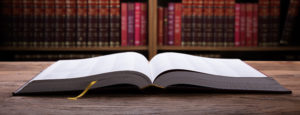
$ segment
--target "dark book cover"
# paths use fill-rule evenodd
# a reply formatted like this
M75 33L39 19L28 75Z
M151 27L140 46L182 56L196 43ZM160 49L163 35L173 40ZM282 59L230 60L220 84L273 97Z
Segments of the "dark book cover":
M102 46L109 46L109 42L110 38L109 40L110 32L110 18L109 5L109 1L111 0L99 0L99 8L100 6L99 15L99 35L98 33L99 37L100 41L99 40L99 45Z
M21 0L13 0L12 3L12 14L13 16L12 21L12 25L13 31L12 36L11 45L15 47L16 46L22 45L22 43L24 40L23 36L24 22L22 21L24 21L23 17L24 19L23 5L23 1Z
M77 38L76 36L77 34L76 35L77 30L76 32L77 20L77 0L66 0L66 37L65 46L68 47L75 47L76 45Z
M148 12L147 14L148 9L147 11L148 8L146 3L141 3L141 45L146 46L147 46L148 31L146 30L148 30L147 28L148 22L147 24L148 20L147 22L148 16L147 17Z
M246 3L246 46L252 46L253 44L253 4L251 3Z
M204 23L203 21L204 26L204 30L203 30L205 34L204 33L205 40L205 44L203 45L208 46L213 46L214 38L214 29L213 31L214 25L214 0L204 0L204 6L207 6L204 9L203 16L204 14Z
M234 46L235 42L235 0L225 0L225 12L224 29L225 29L224 32L224 39L225 43L224 46Z
M214 10L214 21L213 34L214 32L213 37L214 41L213 42L213 46L224 46L224 22L225 20L224 13L225 15L224 10L225 8L224 7L225 3L224 5L224 0L214 0L214 6L213 4Z
M236 3L235 6L235 23L234 30L235 34L234 36L235 42L235 46L237 47L241 46L241 29L240 31L241 19L240 21L241 17L241 3Z
M269 0L259 0L259 14L258 18L259 24L258 28L259 28L258 32L259 34L258 36L259 46L267 46L268 42L269 27L269 23L270 19L269 21L270 16L269 18L270 13L269 8L270 10L269 5Z
M120 33L121 35L120 31L121 27L120 29L120 0L110 0L110 46L119 46L120 44Z
M44 46L45 37L44 36L45 30L44 32L45 25L45 21L44 23L45 17L45 1L41 0L34 0L34 39L35 37L34 47L39 47Z
M128 42L127 37L127 31L128 29L127 24L128 26L127 21L128 23L127 18L128 20L127 16L128 18L127 11L128 13L127 8L127 3L121 3L121 46L127 46L127 40Z
M194 43L191 44L193 45L200 46L204 46L204 38L203 34L204 36L203 29L204 29L203 26L203 17L204 1L202 0L194 0L193 5L194 3L193 13L194 11L193 22L193 26L194 24L192 31L193 29L193 35Z
M182 4L180 3L175 3L175 10L174 14L175 12L174 19L174 45L177 46L181 46L181 27L182 29L181 24L182 23L181 20Z
M88 28L87 23L88 9L87 0L77 0L77 36L76 34L77 38L77 47L86 47L87 45L87 26Z
M134 37L135 39L134 34L135 36L134 31L135 31L134 28L135 27L134 24L134 5L135 7L134 3L128 3L128 35L127 33L128 37L128 45L130 46L134 46Z
M98 13L99 15L98 10L98 0L88 0L88 30L87 34L88 38L87 45L89 47L94 47L98 46Z
M241 45L239 46L246 46L246 31L247 33L246 27L247 15L246 10L247 6L246 8L246 3L241 3L240 6L241 6L240 13L240 41Z
M168 45L172 45L170 46L174 45L174 29L175 19L174 21L175 13L175 3L168 3Z
M268 26L270 27L269 32L269 45L272 46L277 46L279 45L280 31L280 0L270 0L270 22L272 23Z
M191 45L192 35L192 24L193 20L192 11L193 9L192 8L193 0L182 0L182 8L183 6L182 13L182 46L189 46Z
M158 27L157 31L158 35L157 33L158 37L157 35L158 41L157 42L158 46L163 46L164 28L163 29L164 23L164 10L163 12L164 8L160 6L159 8L158 6L158 17L157 22L158 20L158 26L156 27Z
M55 28L56 28L55 35L55 47L60 47L64 46L65 38L65 33L66 27L65 23L66 15L66 1L64 0L55 0Z
M253 15L252 19L253 23L253 36L252 34L253 38L253 46L258 46L258 3L254 3L253 6Z
M164 32L163 35L164 33L163 38L163 45L168 45L168 8L167 7L163 9L163 30Z
M33 0L23 0L24 15L23 20L24 18L23 23L24 23L23 28L24 26L23 31L23 36L24 40L22 46L25 47L29 46L33 46L33 44L32 44L34 40L33 38L34 38L32 30L34 30L34 21L33 23L34 17L33 19L34 15L33 16L34 9L34 5Z
M44 46L46 47L53 46L54 42L53 43L55 36L55 1L53 0L45 0L45 41ZM31 0L26 0L29 1Z

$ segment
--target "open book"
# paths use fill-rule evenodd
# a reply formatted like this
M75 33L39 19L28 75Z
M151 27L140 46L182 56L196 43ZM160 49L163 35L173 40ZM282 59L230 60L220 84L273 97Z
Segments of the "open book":
M66 60L62 60L55 63L50 66L13 93L16 95L21 94L43 92L50 92L73 91L84 90L87 85L92 81L98 81L94 86L93 84L92 89L121 84L127 84L134 85L142 89L151 86L155 86L162 88L179 85L188 85L197 87L201 87L224 90L251 91L273 92L284 93L290 93L292 92L283 87L270 77L268 77L245 63L238 59L222 59L208 58L178 53L163 53L156 55L153 59L149 61L141 54L133 52L127 52L123 53L120 53L86 59Z

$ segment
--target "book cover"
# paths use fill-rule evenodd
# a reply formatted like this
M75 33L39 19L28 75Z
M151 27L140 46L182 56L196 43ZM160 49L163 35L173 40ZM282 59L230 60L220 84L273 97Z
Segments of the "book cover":
M120 0L110 0L110 46L119 46L120 44L120 33L121 35L120 31L121 27L120 29Z
M246 28L247 18L246 8L247 8L245 3L241 3L240 6L241 6L240 13L240 37L241 45L239 46L246 46L246 30L247 32Z
M128 28L127 23L128 22L127 17L128 17L127 12L128 12L127 9L127 3L121 3L121 45L123 46L127 46L127 32Z
M164 45L168 45L168 12L169 12L167 7L163 9L164 14L163 12L164 17L163 15L163 22L164 20L163 25L163 30L164 31L163 35L164 33L163 38L163 43Z
M141 4L140 2L136 2L135 5L135 7L134 11L135 9L134 13L135 11L134 20L134 29L135 27L134 32L135 36L134 34L135 40L135 46L140 46L141 44Z
M269 17L270 13L269 8L269 0L259 0L259 15L258 13L259 17L258 18L259 24L258 29L259 27L258 34L259 32L258 38L259 36L259 46L267 46L268 41L269 27L269 20L270 22L269 18L271 17Z
M23 35L24 41L22 45L24 47L33 46L32 44L34 40L33 38L34 38L32 30L34 30L33 24L35 23L33 23L34 17L33 19L34 5L33 0L23 0L24 15L23 20L24 18L23 23L24 23L23 28L24 26L23 31ZM45 38L48 41L44 44L47 45L48 45L47 42L49 43L50 42L48 37L46 35ZM47 12L44 14L49 14L53 15L53 12ZM47 32L47 27L45 29ZM46 20L47 22L47 19Z
M12 35L12 43L11 45L15 47L15 46L19 46L23 44L20 44L24 41L23 34L24 24L23 20L24 21L23 2L22 0L13 0L12 3L12 16L13 14L12 23L13 32Z
M270 20L271 24L268 26L270 27L269 32L269 45L272 46L278 46L279 44L280 28L280 0L270 0Z
M234 26L235 30L235 46L239 47L240 45L241 47L241 29L240 31L241 27L240 28L241 24L241 13L240 15L241 11L241 3L236 3L235 6L235 28Z
M65 38L65 33L66 27L65 23L66 15L66 1L64 0L55 0L55 19L56 17L55 22L55 41L54 39L55 43L55 47L60 47L64 46Z
M252 34L253 38L253 46L258 46L258 3L254 3L253 6L253 19L252 17L253 25L253 36Z
M77 0L66 0L66 29L65 46L68 47L75 47L76 45L77 38L76 35L77 30L76 32L77 20L76 22L77 16Z
M77 41L76 46L79 47L86 47L87 45L87 24L88 9L87 0L77 0L77 26L76 24L77 32Z
M193 13L194 11L193 18L194 18L193 21L193 26L194 24L192 31L193 29L193 38L195 43L194 44L194 45L199 46L204 46L204 38L203 34L204 36L203 29L203 14L204 4L203 0L194 0L193 5L194 3ZM192 44L193 46L193 43Z
M246 46L252 46L253 44L253 4L251 3L246 3Z
M226 0L225 3L225 12L224 16L225 14L224 29L225 29L224 32L224 38L225 44L223 45L228 46L234 46L235 42L235 3L236 5L235 0Z
M110 0L99 0L99 8L100 6L99 15L99 24L98 22L99 30L99 37L100 41L98 41L100 46L109 46L110 36L110 12L109 8L110 6L109 4Z
M99 15L98 10L98 0L88 0L88 31L87 35L88 37L87 46L90 47L94 47L98 46L98 13Z
M204 23L203 21L204 26L203 26L204 28L204 30L205 44L203 45L208 46L213 46L214 36L214 29L213 31L214 25L214 1L212 0L204 0L204 6L207 6L204 9L203 16L204 14Z
M191 45L192 35L192 10L193 10L192 8L193 0L182 0L182 8L183 6L182 13L182 41L181 45L184 46L189 46Z
M159 36L157 36L158 40L157 42L158 46L163 46L164 32L164 26L163 28L164 24L164 8L161 6L159 6L158 9L158 17L157 22L158 20L158 27L157 25L158 29L157 33L159 33L157 35Z
M181 23L182 4L180 3L175 3L175 8L174 23L174 45L177 46L181 46L181 27L182 29L181 25L182 21Z
M44 40L44 36L45 30L44 32L45 25L45 21L44 23L45 17L45 1L41 0L34 0L34 39L35 37L34 47L39 47L43 46L45 39Z
M174 24L175 20L174 18L175 16L175 3L168 3L168 45L172 45L170 46L174 45L174 26L175 22Z
M214 8L214 23L213 34L214 32L213 37L214 41L213 42L213 46L224 46L224 20L225 22L224 13L224 0L214 0L213 6Z
M135 13L134 10L135 6L134 8L135 4L133 3L128 3L128 35L127 33L128 37L128 45L130 46L134 46L135 44L134 39L135 41L135 32L134 34L135 30L135 24L134 26L135 22L134 17Z
M141 3L141 45L146 46L147 46L147 38L148 34L147 29L148 31L147 27L148 23L146 22L148 22L147 20L148 18L147 16L148 12L147 14L148 9L147 11L148 8L146 3Z

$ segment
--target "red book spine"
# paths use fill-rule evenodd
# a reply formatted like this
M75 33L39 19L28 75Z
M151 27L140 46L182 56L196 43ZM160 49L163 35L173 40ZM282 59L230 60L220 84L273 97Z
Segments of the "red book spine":
M128 3L128 35L127 33L128 37L128 45L130 46L134 46L135 42L134 41L135 36L134 38L135 34L134 33L135 29L134 31L135 28L134 23L135 23L134 16L134 12L135 14L134 9L135 8L134 5L135 7L134 3Z
M253 22L253 46L258 46L258 4L256 3L254 4L253 5L253 20L252 18Z
M225 18L224 17L224 1L222 0L214 0L214 28L213 27L214 33L214 38L213 36L214 41L213 41L214 46L223 46L224 44L224 25L223 23Z
M12 40L12 46L18 46L20 41L23 41L23 34L22 36L23 32L23 25L24 21L23 16L24 18L23 13L24 15L23 8L23 1L21 0L13 0L12 3L12 4L13 21L12 25L13 31L12 38L11 42Z
M88 38L88 42L87 43L88 47L93 47L98 46L98 19L97 21L98 17L98 0L88 0L88 36L87 34Z
M253 7L252 3L247 3L246 6L246 46L253 46Z
M87 0L77 0L77 46L80 47L85 47L87 44L87 19L88 11Z
M240 12L241 10L240 17L240 34L241 46L246 46L246 4L243 3L239 5L241 6Z
M147 4L145 3L141 3L141 44L144 46L148 45L147 44Z
M44 18L45 10L45 5L44 1L40 0L34 0L34 37L36 41L36 43L34 43L34 46L39 46L37 47L43 46L45 40L44 39L44 32L45 34L44 29L45 25L44 20L45 16Z
M204 46L203 25L203 11L204 7L203 0L194 0L194 3L193 4L195 5L193 10L194 14L193 13L194 17L193 21L194 25L194 28L192 29L193 31L193 38L195 41L195 45L200 46Z
M240 3L236 3L235 6L235 46L241 46L241 37L240 33L241 35L240 31L241 33L240 29L242 28L240 28L241 24L241 19L240 21L241 17L241 13L240 15L241 11L241 5Z
M174 45L174 25L175 23L174 24L175 20L174 18L175 14L175 3L168 3L168 45Z
M164 8L164 15L163 13L164 17L163 16L164 20L163 18L164 21L163 24L164 22L163 27L164 34L163 37L163 43L164 45L168 45L168 8Z
M213 22L214 16L213 17L214 13L214 1L212 0L204 0L204 6L207 6L204 9L204 22L203 22L205 30L204 28L204 30L205 36L204 34L205 40L205 46L213 46L214 34L212 33L214 33L213 29L214 25L214 20Z
M181 15L182 7L181 3L175 3L175 21L174 26L175 24L174 31L174 45L176 46L180 46L181 44Z
M123 46L127 46L127 27L128 29L127 24L127 15L128 17L127 12L127 3L121 3L121 45Z
M158 37L157 35L158 39L158 44L159 46L163 46L164 29L163 28L164 24L163 26L164 20L164 10L163 12L164 8L162 7L158 7L158 20L157 18L158 22Z
M77 14L76 3L77 5L76 0L66 0L66 37L65 46L68 47L75 47L76 45L76 22Z
M110 46L119 46L120 44L120 28L121 30L120 25L120 0L110 0Z
M135 46L140 46L141 44L141 3L137 2L136 4L135 2L135 18L134 16L135 22L134 26L135 28L135 32L134 30L135 36Z
M270 42L270 46L277 46L279 44L280 28L280 0L270 0L270 19L271 17L270 23L271 21L270 28L269 36Z
M182 13L182 46L187 46L191 45L192 35L192 6L193 0L182 0L182 8L183 6Z
M21 45L26 46L32 46L32 42L34 41L33 36L32 30L34 29L33 24L33 15L34 17L33 13L34 11L33 0L23 0L24 16L23 14L24 23L23 28L24 26L23 36L25 40L24 39L24 44ZM46 13L47 15L47 12Z
M228 46L234 46L235 42L235 0L227 0L229 1L225 1L225 16L226 14L225 18L224 27L225 25L224 29L225 28L224 32L225 44L223 45Z
M55 6L56 4L55 11L56 14L55 18L56 18L55 22L56 26L55 37L55 47L59 47L64 46L65 38L65 31L66 27L65 25L66 7L65 9L66 4L65 0L55 0Z
M111 0L99 0L100 11L98 12L100 13L99 16L99 24L98 22L99 30L99 35L100 41L99 45L102 46L109 46L109 42L110 38L109 40L110 32L110 15L109 6L110 8L109 1Z
M259 24L259 45L262 46L267 46L268 42L269 26L269 0L260 0L259 3L259 18L258 16Z

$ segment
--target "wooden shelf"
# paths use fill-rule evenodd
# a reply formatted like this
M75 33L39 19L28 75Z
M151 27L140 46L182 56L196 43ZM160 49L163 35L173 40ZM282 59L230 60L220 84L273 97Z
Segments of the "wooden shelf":
M72 47L68 48L62 47L0 47L0 51L147 51L148 49L148 47L146 46L135 46L131 47Z
M164 51L300 51L300 47L299 46L297 47L200 47L184 46L159 46L158 45L157 50Z

